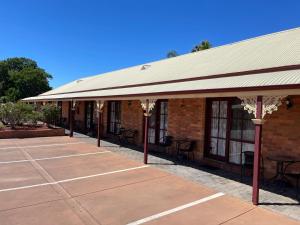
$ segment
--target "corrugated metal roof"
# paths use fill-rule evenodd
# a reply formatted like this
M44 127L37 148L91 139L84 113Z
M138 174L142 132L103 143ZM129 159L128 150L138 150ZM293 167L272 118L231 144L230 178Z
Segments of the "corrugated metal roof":
M177 83L170 83L166 84L152 85L140 87L136 87L113 89L105 90L63 94L47 96L39 96L31 98L27 98L26 101L35 100L40 100L63 99L70 99L83 98L100 97L119 96L150 95L163 95L164 93L170 95L178 93L184 94L182 93L197 92L199 93L204 92L213 92L217 90L221 90L225 92L229 90L231 91L237 88L244 89L254 87L270 87L280 85L287 85L300 84L300 70L293 70L289 71L273 72L262 74L257 74L211 79L193 81L189 81Z
M85 78L72 82L43 94L34 99L40 99L80 97L128 95L161 92L188 91L196 90L247 87L294 84L299 84L299 70L238 76L224 78L204 79L208 76L269 68L286 66L291 65L300 65L300 28L284 31L214 48L207 50L149 63L111 72ZM118 88L116 87L129 85L133 86L138 85L175 80L194 78L198 77L203 80L181 82L137 87ZM108 89L104 90L93 91L96 89ZM80 92L78 93L66 94L70 92Z

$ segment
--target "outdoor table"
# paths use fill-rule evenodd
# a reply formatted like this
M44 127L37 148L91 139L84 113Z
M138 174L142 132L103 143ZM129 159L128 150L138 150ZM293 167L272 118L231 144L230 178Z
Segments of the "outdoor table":
M180 139L176 139L174 140L175 144L176 151L178 154L178 150L180 146L180 144L191 141L192 140L190 140L187 138L182 138Z
M268 156L267 158L268 160L273 161L277 163L276 168L276 172L275 176L270 179L272 181L277 181L281 182L285 184L289 184L289 182L286 176L286 168L292 164L300 162L300 159L289 156L283 155L279 155L277 156Z

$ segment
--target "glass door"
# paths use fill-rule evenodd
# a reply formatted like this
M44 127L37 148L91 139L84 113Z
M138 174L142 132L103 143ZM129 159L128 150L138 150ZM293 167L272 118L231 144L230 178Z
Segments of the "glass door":
M158 139L159 144L164 144L165 140L165 136L167 136L168 124L168 102L166 101L162 101L160 102L159 119L159 141Z
M92 130L93 126L93 116L94 106L94 102L90 101L88 102L86 102L85 109L86 114L85 117L85 124L86 132L88 132Z
M168 122L168 102L163 100L160 100L156 102L156 106L154 108L151 113L152 113L149 119L148 136L148 143L153 144L160 144L164 143L165 139L166 134L167 136Z
M207 116L207 127L206 152L208 156L213 158L235 164L242 164L244 160L241 156L244 151L254 151L254 143L255 127L251 119L253 119L253 115L244 110L240 100L237 98L229 98L227 99L221 98L219 99L208 99L207 106L208 111Z
M220 159L225 159L226 155L226 151L228 131L228 101L224 100L212 100L210 106L210 112L211 112L209 116L210 123L209 140L208 139L209 145L208 144L209 149L209 153L210 155Z
M115 134L119 134L121 126L121 102L119 101L112 101L108 102L108 133Z
M242 152L250 151L254 151L255 126L256 125L250 120L254 118L253 114L249 114L248 112L244 110L238 99L232 100L231 109L231 118L232 116L231 123L230 135L229 154L229 162L236 164L242 164L245 160L240 156L243 156Z

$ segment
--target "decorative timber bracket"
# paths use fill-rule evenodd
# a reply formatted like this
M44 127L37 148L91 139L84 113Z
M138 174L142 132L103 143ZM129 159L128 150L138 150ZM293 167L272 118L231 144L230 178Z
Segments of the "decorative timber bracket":
M104 108L104 101L98 100L96 101L97 111L101 113L102 113Z
M239 96L238 98L241 99L242 103L241 104L244 108L244 110L248 111L249 114L254 114L255 118L253 121L255 123L262 123L264 118L266 114L272 114L273 112L278 110L278 108L282 103L282 99L286 97L287 96L263 96L262 99L262 113L261 118L256 118L257 112L257 96L247 96L243 97Z
M71 103L71 110L75 111L76 110L76 106L77 102L74 100L72 100Z
M139 100L141 101L141 105L144 111L145 111L144 115L149 117L150 115L151 117L151 112L154 108L155 107L156 99L142 99L144 100Z

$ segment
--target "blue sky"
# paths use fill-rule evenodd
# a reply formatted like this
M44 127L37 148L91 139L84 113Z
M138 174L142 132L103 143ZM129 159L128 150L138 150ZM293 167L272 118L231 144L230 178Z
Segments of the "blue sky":
M1 0L0 16L1 22L0 45L0 59L18 56L33 58L55 78L49 82L53 88L78 78L101 73L165 58L168 51L173 49L181 54L188 53L194 45L203 40L208 40L215 46L221 45L257 36L300 26L300 1L296 0L279 1L275 0L209 0L205 1L189 0L180 1L174 0L121 0L117 1L85 0Z

